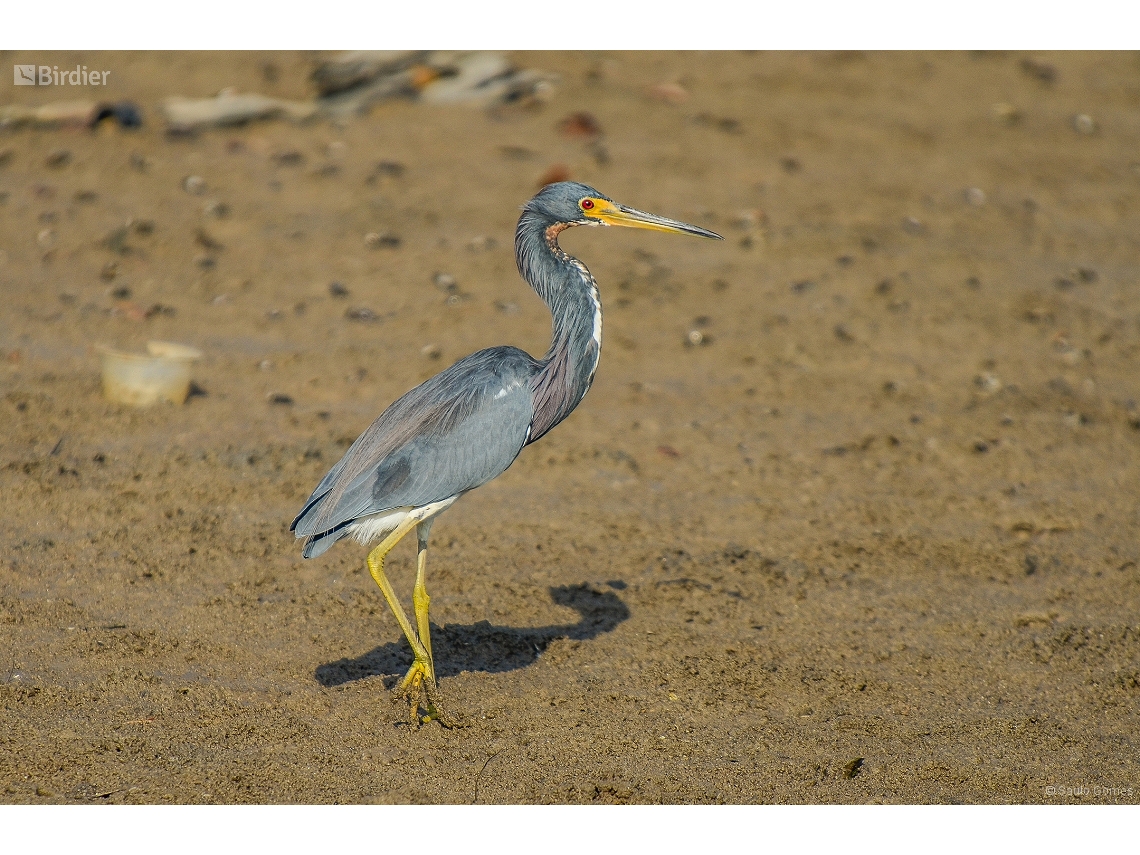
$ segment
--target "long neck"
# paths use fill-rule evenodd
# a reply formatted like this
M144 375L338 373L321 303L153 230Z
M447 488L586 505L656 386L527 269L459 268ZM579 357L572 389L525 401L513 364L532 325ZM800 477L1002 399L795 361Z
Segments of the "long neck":
M540 364L540 371L532 382L535 412L529 441L534 441L568 416L588 391L598 364L601 342L601 310L597 285L585 265L562 250L557 243L558 234L567 226L560 224L551 225L528 211L521 217L516 234L516 256L520 273L547 305L552 313L553 329L551 345Z

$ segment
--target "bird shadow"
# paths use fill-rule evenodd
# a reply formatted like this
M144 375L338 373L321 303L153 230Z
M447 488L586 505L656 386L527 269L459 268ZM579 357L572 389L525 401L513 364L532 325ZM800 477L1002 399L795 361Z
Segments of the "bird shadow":
M612 592L601 590L590 584L550 587L550 597L555 604L572 608L580 614L577 623L525 628L493 625L486 621L468 625L431 626L431 637L438 678L453 676L465 671L499 673L526 667L531 664L557 639L588 640L610 631L630 616L629 608ZM340 659L320 665L314 670L317 681L325 687L333 687L374 676L391 677L393 682L405 673L412 663L411 652L405 640L381 645L357 657ZM624 588L624 582L610 582L611 587Z

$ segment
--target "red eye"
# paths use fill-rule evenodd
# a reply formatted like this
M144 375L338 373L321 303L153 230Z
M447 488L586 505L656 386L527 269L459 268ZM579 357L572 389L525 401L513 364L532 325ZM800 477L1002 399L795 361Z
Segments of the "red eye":
M588 199L583 199L580 203L581 208L584 210L589 210L594 207L594 203L592 200L587 198Z

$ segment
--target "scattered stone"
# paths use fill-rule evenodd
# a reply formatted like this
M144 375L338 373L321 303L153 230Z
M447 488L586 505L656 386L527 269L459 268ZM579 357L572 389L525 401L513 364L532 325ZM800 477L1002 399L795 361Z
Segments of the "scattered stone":
M61 169L67 166L72 161L72 155L70 151L65 149L56 149L49 153L45 160L45 164L48 168L57 169Z
M1023 58L1019 65L1022 72L1044 84L1049 85L1055 83L1057 76L1056 68L1050 64L1029 58Z
M494 250L497 246L497 242L493 237L481 235L479 235L472 238L467 244L468 249L475 252Z
M213 252L217 252L223 250L224 246L210 235L205 229L201 228L196 230L195 239L196 243L205 249Z
M1074 130L1083 135L1092 135L1097 132L1098 126L1091 116L1084 114L1078 114L1072 119L1072 123Z
M497 309L503 313L509 315L517 315L521 310L518 304L512 301L495 301L494 304Z
M223 219L229 216L230 212L230 206L223 202L214 200L209 202L204 206L203 211L204 215L218 219Z
M372 170L366 179L366 183L371 184L377 183L380 179L387 178L396 179L402 177L406 171L406 167L402 163L391 161L380 161L374 165Z
M565 137L573 139L592 139L602 135L602 128L596 118L588 112L580 111L568 115L559 122L557 127L560 133Z
M973 381L975 386L983 392L988 394L992 394L996 393L1002 389L1003 385L1001 381L995 374L988 372L983 372L976 376Z
M442 348L437 344L429 344L421 347L421 355L429 359L434 360L441 358L442 354Z
M193 195L202 195L206 189L206 182L202 177L195 175L185 177L182 183L184 191Z
M689 99L689 92L679 84L672 82L664 82L652 86L647 90L647 94L651 99L674 105L682 104Z
M291 167L304 165L306 158L302 152L295 150L286 150L273 154L271 157L272 162L279 166Z
M377 249L386 248L391 249L398 248L401 243L400 237L390 232L371 232L365 235L364 242L367 247L371 249Z
M272 405L292 406L295 400L289 395L282 393L270 393L267 397L268 403Z
M1020 123L1023 118L1023 114L1019 109L1008 103L1004 102L999 102L991 105L991 114L996 121L1007 126L1012 126Z
M975 207L981 207L985 205L987 200L986 194L980 188L972 187L965 190L965 198L967 203Z
M328 287L328 291L331 297L336 298L347 298L350 293L349 289L343 284L339 282L332 282Z
M380 320L379 316L372 310L366 307L353 307L346 310L345 316L348 320L367 323L374 323Z

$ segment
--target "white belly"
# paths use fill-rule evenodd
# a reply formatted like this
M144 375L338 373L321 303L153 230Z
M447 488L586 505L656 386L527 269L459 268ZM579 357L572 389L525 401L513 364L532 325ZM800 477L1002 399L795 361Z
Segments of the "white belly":
M410 517L420 522L427 520L441 513L453 504L459 496L456 495L438 502L419 507L405 507L392 509L360 518L348 526L348 533L358 542L365 545L381 539Z

